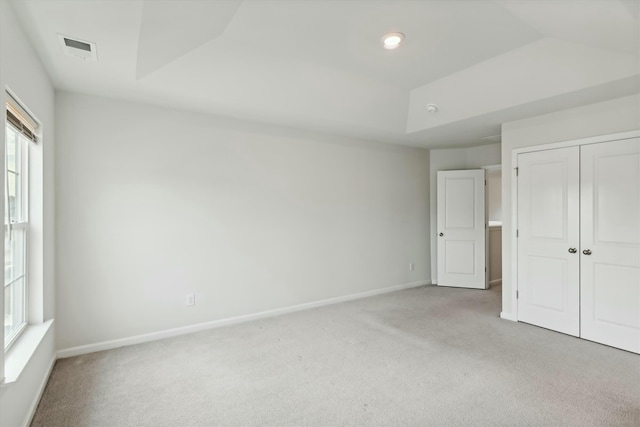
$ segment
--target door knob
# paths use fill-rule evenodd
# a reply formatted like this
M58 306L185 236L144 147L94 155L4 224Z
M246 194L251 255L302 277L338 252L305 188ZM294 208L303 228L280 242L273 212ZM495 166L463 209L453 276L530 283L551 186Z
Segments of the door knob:
M577 252L577 249L575 248L569 248L568 251L569 253L573 254Z
M584 251L583 249L583 254L586 255L591 255L592 253L593 252L589 249L585 249Z
M439 236L442 237L445 235L441 232L440 234L439 232Z

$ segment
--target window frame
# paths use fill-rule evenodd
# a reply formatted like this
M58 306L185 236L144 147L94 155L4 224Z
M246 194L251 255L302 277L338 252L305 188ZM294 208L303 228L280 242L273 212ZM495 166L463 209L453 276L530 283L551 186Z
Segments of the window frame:
M5 157L4 161L5 181L9 176L7 150L9 129L15 133L16 143L16 153L20 153L19 160L16 164L16 180L20 178L20 204L16 204L16 214L20 209L20 218L12 221L9 213L5 219L4 228L5 234L19 230L24 232L22 252L22 272L3 284L3 292L6 292L6 288L21 279L23 280L22 299L22 320L18 327L8 336L4 337L3 347L5 354L14 343L18 340L29 324L29 243L29 228L30 223L29 208L29 189L30 185L29 156L31 138L27 138L14 124L7 120L5 126ZM8 191L8 182L6 182L4 191ZM10 206L5 206L6 212L10 212ZM8 200L8 195L5 195L5 204ZM4 326L4 308L3 310L3 328ZM7 300L3 305L7 306Z

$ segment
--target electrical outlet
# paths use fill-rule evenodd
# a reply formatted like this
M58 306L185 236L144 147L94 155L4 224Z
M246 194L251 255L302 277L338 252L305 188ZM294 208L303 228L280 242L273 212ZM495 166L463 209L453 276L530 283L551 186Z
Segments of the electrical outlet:
M414 263L410 263L409 265L409 269L410 271L414 271L415 267L415 264Z
M193 293L191 293L186 295L186 304L187 306L191 306L195 305L195 294Z

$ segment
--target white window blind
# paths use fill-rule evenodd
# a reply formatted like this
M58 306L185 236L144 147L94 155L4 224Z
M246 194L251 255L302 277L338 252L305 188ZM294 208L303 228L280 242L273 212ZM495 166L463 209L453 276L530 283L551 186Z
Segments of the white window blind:
M20 106L20 103L7 92L6 95L6 113L7 123L11 124L16 130L35 143L37 142L37 135L38 123L25 109Z

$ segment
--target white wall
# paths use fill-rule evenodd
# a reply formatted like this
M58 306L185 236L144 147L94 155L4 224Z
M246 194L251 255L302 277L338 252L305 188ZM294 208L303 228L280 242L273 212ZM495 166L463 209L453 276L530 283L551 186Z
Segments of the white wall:
M446 149L434 149L430 150L430 223L431 279L432 283L437 283L437 197L436 193L437 185L437 171L452 170L477 169L483 166L500 164L500 143L492 144L470 148Z
M512 278L511 242L514 231L511 218L512 206L511 198L513 171L511 159L513 149L550 143L640 129L640 95L635 95L534 117L503 124L502 129L502 176L503 244L503 317L515 318L515 293Z
M2 404L0 408L0 427L24 427L28 426L32 416L35 412L40 399L41 394L44 390L50 372L55 362L55 335L52 328L48 328L48 332L42 339L17 381L3 386L0 393Z
M57 94L57 152L58 349L64 349L200 323L429 279L429 153L425 150L338 138L95 97L63 92ZM186 308L185 294L195 291L197 304ZM410 262L415 263L415 271L408 271Z
M30 150L31 180L40 184L32 186L30 197L30 219L31 223L30 242L33 255L30 259L29 274L30 287L29 322L37 323L53 318L55 308L54 259L54 93L52 85L37 56L26 39L17 22L10 4L4 0L0 0L0 105L4 105L6 88L10 89L30 110L42 124L42 134L41 143ZM54 328L50 328L17 381L3 386L0 391L0 426L22 426L28 418L54 356ZM4 132L0 132L0 154L4 156ZM0 352L0 366L4 367L3 352ZM0 186L4 187L4 177L0 177ZM0 203L0 210L4 210L3 199ZM4 295L2 291L0 298L0 304ZM0 339L4 332L0 328Z

